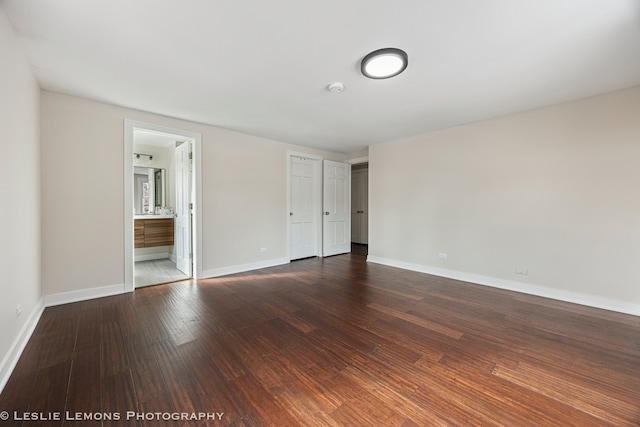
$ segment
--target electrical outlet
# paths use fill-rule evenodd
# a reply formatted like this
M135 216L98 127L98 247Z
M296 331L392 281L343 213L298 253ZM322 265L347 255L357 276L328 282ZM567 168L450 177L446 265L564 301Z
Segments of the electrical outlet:
M21 305L17 305L16 308L16 318L20 317L21 313Z
M261 248L260 249L260 253L265 253L267 252L267 248L265 247Z
M520 267L516 267L515 269L515 273L517 274L524 275L528 275L528 269Z
M439 258L446 259L448 258L448 254L446 253L439 253Z

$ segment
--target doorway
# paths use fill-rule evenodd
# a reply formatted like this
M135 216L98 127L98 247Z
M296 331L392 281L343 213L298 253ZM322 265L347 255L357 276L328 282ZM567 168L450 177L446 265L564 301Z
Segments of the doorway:
M352 193L351 214L352 230L351 237L351 243L368 245L368 219L369 215L368 208L368 163L352 164L351 181Z
M137 287L202 276L201 257L201 173L200 168L201 134L133 121L125 119L124 195L125 239L125 291L132 291ZM146 169L150 179L145 183L144 175ZM144 212L135 210L139 205L143 207ZM179 164L177 159L182 159L182 170ZM138 187L136 180L139 184L140 194L135 191Z
M351 186L352 190L351 197L351 249L353 254L367 257L368 253L368 225L369 219L368 196L368 162L352 164L351 179Z

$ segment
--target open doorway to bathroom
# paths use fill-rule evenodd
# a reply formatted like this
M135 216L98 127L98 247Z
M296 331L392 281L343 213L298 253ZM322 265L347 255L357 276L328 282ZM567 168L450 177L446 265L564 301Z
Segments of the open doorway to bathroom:
M165 283L199 277L199 210L199 170L200 134L144 124L126 120L125 125L125 230L131 230L125 236L125 254L131 261L125 272L125 290L131 291L136 287Z
M180 239L176 239L177 227L177 216L176 201L184 198L191 199L191 179L179 182L184 185L177 186L176 148L191 141L176 140L174 135L141 129L134 131L133 149L134 175L133 189L134 203L134 286L138 287L183 280L191 278L191 266L178 265L176 256L181 251L191 254L190 241L186 242L188 248L178 248L176 244L184 244Z

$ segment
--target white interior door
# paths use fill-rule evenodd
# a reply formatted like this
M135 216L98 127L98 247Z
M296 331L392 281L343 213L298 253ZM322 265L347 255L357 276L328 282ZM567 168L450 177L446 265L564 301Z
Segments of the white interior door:
M351 185L351 164L325 160L323 174L323 207L324 211L323 220L323 255L328 256L350 252L351 232L351 197L350 193Z
M176 268L192 278L192 270L191 229L191 163L191 142L185 142L175 149L176 170L176 198L174 248L176 259Z
M319 226L320 208L318 200L319 186L319 160L296 156L290 156L290 232L291 239L290 246L291 250L290 255L291 260L315 256L319 255L318 243L319 239Z

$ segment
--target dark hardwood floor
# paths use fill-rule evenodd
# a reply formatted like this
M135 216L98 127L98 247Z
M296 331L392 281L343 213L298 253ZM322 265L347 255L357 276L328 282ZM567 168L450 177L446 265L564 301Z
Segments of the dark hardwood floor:
M102 425L367 426L506 425L511 426L640 426L640 318L366 263L361 251L350 255L301 260L288 265L209 280L181 282L139 289L130 294L47 308L0 398L0 410L9 411L10 419L0 425L98 425L102 422L76 421L78 417L118 417ZM61 420L25 421L24 415L45 418L60 414ZM182 413L202 419L162 421L162 417L182 417Z

